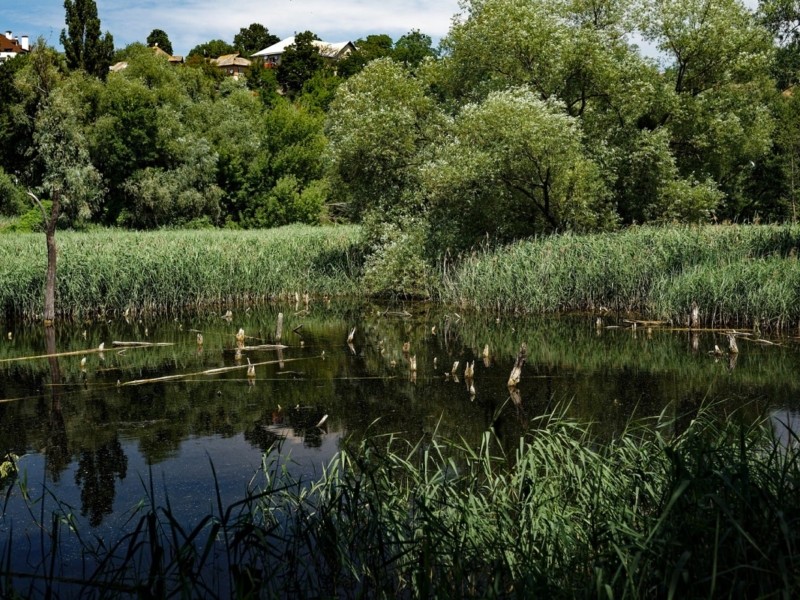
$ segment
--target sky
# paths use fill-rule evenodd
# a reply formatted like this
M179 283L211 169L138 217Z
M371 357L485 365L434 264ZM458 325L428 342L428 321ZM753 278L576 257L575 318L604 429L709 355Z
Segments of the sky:
M371 34L385 33L396 39L413 29L417 29L433 38L434 45L448 32L453 16L459 12L458 0L197 0L96 0L102 30L111 32L116 47L121 48L132 42L144 42L153 29L164 29L172 43L174 53L185 55L197 45L215 39L222 39L230 43L239 30L253 23L260 23L275 35L284 38L309 29L328 42L353 41ZM0 31L10 31L15 35L29 35L32 44L41 34L50 45L60 48L59 35L65 25L64 0L0 0Z

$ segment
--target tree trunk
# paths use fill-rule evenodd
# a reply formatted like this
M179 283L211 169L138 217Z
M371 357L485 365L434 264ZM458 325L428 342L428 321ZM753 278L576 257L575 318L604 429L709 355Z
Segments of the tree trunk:
M50 216L46 226L47 264L45 295L44 321L46 325L52 325L55 319L55 296L56 280L57 248L55 238L55 234L60 208L60 191L54 191Z
M52 326L55 319L55 298L56 278L57 248L55 240L55 233L60 210L60 190L54 190L52 197L52 204L49 218L46 212L44 206L36 195L29 191L28 195L32 198L41 210L45 229L47 253L47 265L45 287L44 312L44 322L46 326Z

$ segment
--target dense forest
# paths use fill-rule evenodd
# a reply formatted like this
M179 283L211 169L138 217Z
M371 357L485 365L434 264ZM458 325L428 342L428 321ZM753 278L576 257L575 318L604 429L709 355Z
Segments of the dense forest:
M114 51L111 34L102 35L94 2L66 3L66 27L61 37L63 54L37 40L30 52L0 65L0 227L7 232L40 227L42 212L32 210L29 190L47 201L57 193L61 204L60 227L110 226L137 229L172 227L263 228L291 223L362 222L368 249L365 278L370 287L410 293L424 289L426 273L441 261L478 246L554 232L612 230L632 224L783 221L796 219L796 163L800 157L800 102L794 92L800 70L800 1L762 0L754 10L735 0L468 0L437 48L426 34L414 30L396 41L378 33L356 41L357 51L338 63L328 62L312 47L313 32L300 33L277 69L254 66L240 79L227 78L208 58L231 52L248 54L279 39L258 23L242 29L231 43L215 39L190 51L184 64L172 65L150 46L171 50L167 33L156 29L147 40ZM128 68L109 73L109 66L121 60Z

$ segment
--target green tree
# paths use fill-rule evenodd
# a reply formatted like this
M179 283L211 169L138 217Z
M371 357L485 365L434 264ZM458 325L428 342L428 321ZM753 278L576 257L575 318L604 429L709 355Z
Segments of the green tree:
M166 32L160 29L154 29L147 37L146 42L149 47L157 46L166 53L172 55L173 53L173 49L172 44Z
M348 78L359 72L371 61L377 59L391 56L393 46L393 42L391 37L385 34L374 34L360 39L355 42L356 50L337 63L336 68L337 72L341 77Z
M215 58L228 54L236 53L236 49L232 45L225 41L220 39L214 39L196 46L191 50L187 56L187 59L197 57L208 59Z
M268 29L263 25L258 23L252 23L246 28L241 28L238 34L236 34L233 40L233 45L238 52L243 56L247 57L280 41L279 37L270 33Z
M312 78L316 73L324 68L325 61L318 49L312 42L319 39L315 34L309 31L296 34L294 43L286 48L283 53L276 73L278 81L286 93L292 97L301 91L305 82Z
M421 64L426 58L436 58L439 52L432 45L432 40L430 36L422 33L418 30L413 30L398 39L394 46L392 53L393 58L411 68L415 68Z
M412 77L404 67L390 59L384 58L370 62L362 72L349 79L340 86L328 114L326 129L330 144L332 187L336 190L340 200L348 203L350 216L358 221L370 210L384 212L397 209L406 202L413 204L417 201L415 193L419 183L419 171L432 144L440 140L443 118L433 100L426 95L423 82L418 78Z
M717 216L735 219L743 218L742 210L749 204L747 191L753 171L750 164L759 164L769 153L773 128L773 119L769 107L774 88L770 72L773 45L770 34L742 4L735 0L681 0L677 1L649 0L644 11L643 31L646 39L656 44L669 63L663 77L670 89L670 97L664 111L651 121L657 127L666 127L670 133L670 144L681 176L712 180L726 196Z
M579 120L564 113L563 107L553 102L544 102L525 87L491 93L483 102L465 106L456 119L448 142L440 145L435 158L423 168L425 195L436 209L431 220L438 224L435 242L436 249L473 247L489 232L495 241L505 242L538 233L568 230L593 230L615 226L616 215L610 202L608 190L597 165L585 154Z
M106 78L114 53L113 37L107 32L101 36L100 20L97 13L96 3L92 0L65 0L64 4L67 28L61 31L60 41L64 48L67 64L70 69L81 69L103 80Z
M780 90L784 90L797 84L800 79L800 3L796 0L760 0L758 12L760 22L770 31L775 41L776 48L772 71Z

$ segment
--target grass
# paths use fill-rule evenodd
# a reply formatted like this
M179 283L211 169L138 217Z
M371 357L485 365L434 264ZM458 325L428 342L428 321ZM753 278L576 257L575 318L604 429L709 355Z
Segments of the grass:
M5 571L0 581L2 595L57 592L65 586L82 597L321 597L554 598L681 597L794 597L800 588L798 545L800 541L800 439L782 445L773 438L767 421L743 426L733 414L722 420L707 406L681 430L676 421L663 418L630 426L612 441L596 438L591 427L571 421L558 412L540 417L512 454L505 454L490 430L476 448L433 435L413 445L392 436L372 437L342 449L316 481L295 481L276 459L265 458L261 482L243 500L225 508L218 499L216 511L188 530L176 521L168 503L157 507L153 483L129 530L114 545L93 545L85 539L83 575L70 581L46 555L36 577ZM56 553L59 530L70 522L69 515L59 515L44 529ZM10 545L0 545L0 564L9 565Z
M685 323L693 302L698 302L702 322L708 326L739 324L781 328L800 323L800 262L796 259L800 245L800 226L779 225L751 226L670 227L666 228L635 227L616 233L585 235L566 234L520 242L507 247L482 251L465 258L443 274L441 296L445 301L472 308L533 313L607 309Z
M224 230L133 232L108 230L88 233L60 232L56 236L59 249L57 307L63 315L82 316L95 311L116 310L149 310L169 314L220 304L232 305L298 293L344 295L353 293L360 269L359 228L346 226L330 227L290 226L266 231L228 231ZM41 313L46 259L44 239L40 233L0 236L0 309L19 316L34 317Z

